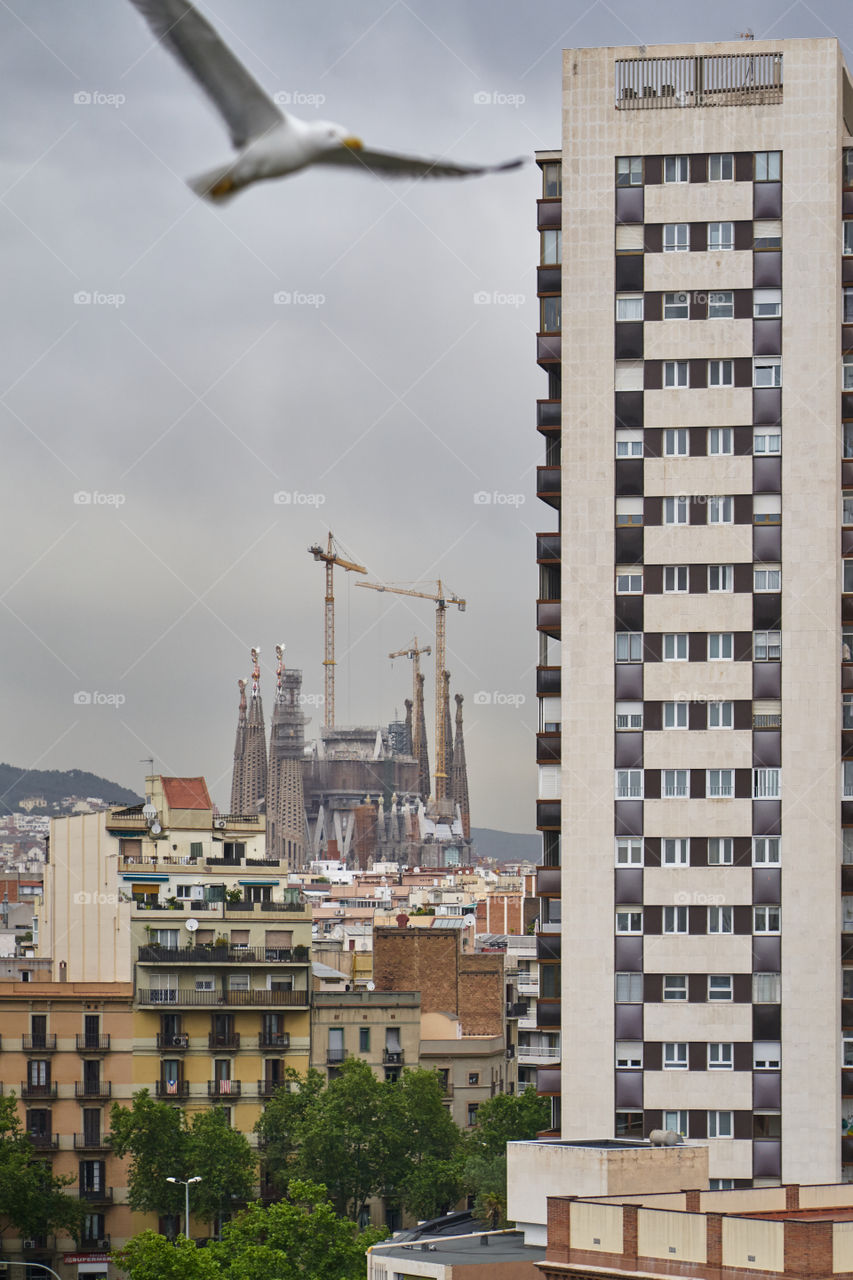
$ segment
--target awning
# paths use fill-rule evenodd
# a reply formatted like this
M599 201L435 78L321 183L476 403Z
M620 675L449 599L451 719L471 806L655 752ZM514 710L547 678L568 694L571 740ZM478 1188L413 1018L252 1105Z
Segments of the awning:
M252 879L254 880L238 880L238 884L242 886L277 886L281 881L277 879L263 880Z
M170 876L151 873L138 872L140 873L126 874L121 877L124 882L137 883L150 883L154 884L161 883L167 883Z

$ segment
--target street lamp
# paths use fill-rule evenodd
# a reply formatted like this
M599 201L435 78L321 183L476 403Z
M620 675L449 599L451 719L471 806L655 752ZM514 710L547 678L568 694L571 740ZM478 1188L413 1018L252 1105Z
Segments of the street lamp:
M167 1181L174 1184L184 1185L185 1189L185 1234L189 1240L189 1186L194 1183L198 1183L203 1180L199 1175L185 1180L180 1179L173 1177L167 1177Z

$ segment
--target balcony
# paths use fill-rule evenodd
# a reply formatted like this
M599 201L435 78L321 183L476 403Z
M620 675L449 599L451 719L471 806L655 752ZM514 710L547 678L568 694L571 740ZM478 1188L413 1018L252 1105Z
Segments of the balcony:
M199 966L208 966L212 964L261 964L293 962L293 948L279 948L203 945L172 948L146 943L138 948L138 962L148 964L191 964Z
M184 1033L169 1035L157 1033L156 1040L156 1046L159 1051L184 1051L189 1049L189 1035Z
M29 1133L28 1136L30 1142L35 1149L40 1152L51 1152L59 1148L59 1136L51 1134Z
M105 1135L101 1134L97 1135L91 1134L79 1134L75 1133L73 1136L73 1146L74 1150L85 1152L108 1152L111 1148L110 1143Z
M20 1096L25 1099L36 1098L40 1099L57 1097L57 1085L53 1083L35 1084L37 1083L21 1082Z
M508 1020L518 1019L527 1016L529 1008L529 1001L518 1001L516 1002L508 1002L506 1008L506 1016Z
M113 1203L113 1188L101 1188L97 1189L89 1188L79 1188L78 1195L79 1200L83 1201L89 1204L109 1205Z
M404 1054L402 1050L393 1050L385 1049L383 1052L383 1065L393 1065L402 1066L404 1063Z
M141 805L137 807L118 809L107 813L106 826L108 831L130 831L147 833L149 828L147 819L143 815Z
M546 1066L552 1065L560 1062L561 1050L556 1046L527 1046L519 1044L517 1048L517 1060L519 1065Z
M530 996L538 996L540 987L539 977L539 973L520 972L516 982L516 986L519 994Z
M561 602L557 600L537 600L536 629L545 633L553 639L560 639L561 633Z
M274 1050L287 1051L290 1047L290 1033L281 1031L283 1032L260 1032L258 1039L258 1048L262 1050Z
M555 564L560 562L561 556L561 534L553 533L536 533L536 552L537 562L541 564Z
M269 1098L273 1097L278 1089L282 1088L285 1083L283 1080L269 1079L257 1081L258 1093L259 1098Z
M347 1054L344 1049L328 1049L326 1055L326 1064L329 1066L339 1066L345 1061Z
M190 1088L188 1080L158 1080L155 1084L155 1097L167 1100L185 1099L189 1097Z
M254 989L247 991L203 991L179 989L140 989L138 993L139 1004L143 1006L200 1007L250 1007L283 1006L295 1008L308 1008L309 994L307 990L280 990Z
M746 54L686 55L616 59L615 107L620 110L635 109L677 109L722 106L754 106L781 103L783 99L782 54L776 51Z
M39 1054L48 1053L52 1053L56 1051L56 1035L36 1034L22 1035L22 1051L26 1053L35 1053Z
M537 805L536 825L539 830L560 830L561 824L561 801L545 800L538 800Z
M240 1049L240 1033L234 1031L226 1033L216 1033L212 1032L208 1034L208 1046L210 1051L219 1050L226 1050L235 1051Z
M101 1081L75 1081L75 1097L90 1100L108 1100L111 1096L111 1081L99 1080Z
M110 1034L76 1034L76 1048L78 1052L85 1053L105 1053L110 1051Z
M241 1096L241 1080L220 1080L208 1081L208 1097L229 1099Z
M98 1237L85 1235L80 1237L79 1242L80 1250L100 1252L109 1252L111 1245L111 1238L109 1235Z
M546 363L559 362L561 358L561 334L537 335L537 354L536 358L538 363Z
M562 668L558 666L548 667L539 666L537 670L536 681L536 696L559 696L561 692L561 678Z
M537 496L542 500L558 510L561 504L561 466L537 466Z
M768 714L753 714L753 729L780 729L782 726L782 718L781 713L772 713Z
M538 763L559 763L561 759L561 732L536 733L537 745L536 758Z
M559 867L554 868L548 867L537 867L537 873L536 895L542 897L559 897L561 893L561 871Z
M561 399L542 399L537 401L536 421L537 429L542 430L557 429L561 428Z

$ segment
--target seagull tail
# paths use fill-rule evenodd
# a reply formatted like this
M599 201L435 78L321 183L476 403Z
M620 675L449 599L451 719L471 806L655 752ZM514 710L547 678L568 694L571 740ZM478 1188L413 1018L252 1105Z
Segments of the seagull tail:
M239 190L240 186L235 180L232 164L217 167L204 173L188 179L188 185L197 195L214 203L221 204L232 198Z

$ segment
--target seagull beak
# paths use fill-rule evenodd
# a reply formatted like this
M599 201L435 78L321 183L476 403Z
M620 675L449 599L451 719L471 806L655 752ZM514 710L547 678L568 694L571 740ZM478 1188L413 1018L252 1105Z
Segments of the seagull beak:
M357 137L352 136L342 139L342 145L346 148L355 151L361 151L364 145L361 139Z

